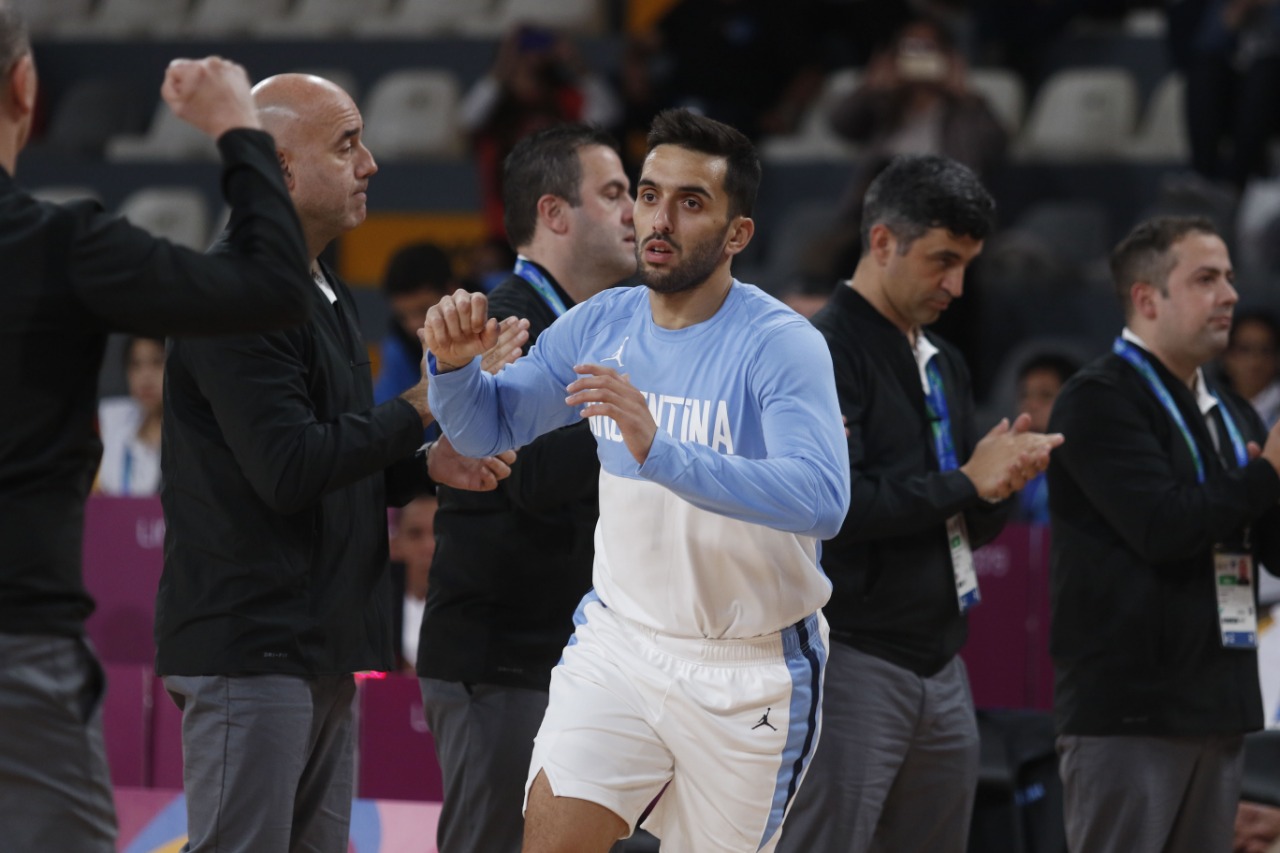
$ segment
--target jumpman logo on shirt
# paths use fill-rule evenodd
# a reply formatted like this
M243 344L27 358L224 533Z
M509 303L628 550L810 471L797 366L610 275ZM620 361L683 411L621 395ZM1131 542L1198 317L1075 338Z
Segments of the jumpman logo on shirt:
M777 731L776 727L769 722L769 715L771 711L771 707L766 709L759 722L751 728L753 730L766 726L775 731Z
M623 367L622 355L626 344L629 340L629 336L626 336L623 341L614 354L602 360L602 364L609 361L615 361L620 369Z

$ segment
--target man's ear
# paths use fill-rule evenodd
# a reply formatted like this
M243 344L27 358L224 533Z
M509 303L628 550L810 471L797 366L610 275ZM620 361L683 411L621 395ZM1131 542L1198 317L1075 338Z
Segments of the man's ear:
M7 94L14 111L14 116L20 118L34 113L37 93L37 76L32 54L28 52L15 61L9 75L9 90Z
M568 203L561 197L551 194L545 194L538 199L536 207L538 220L553 233L562 235L566 233L569 227L567 212L569 207Z
M1159 295L1158 288L1147 282L1138 281L1132 284L1130 290L1130 300L1135 314L1148 320L1155 319L1157 311L1156 303Z
M288 154L284 149L276 148L277 157L287 189L292 192L295 187L295 179L290 166L290 159Z
M731 256L738 254L748 245L754 234L754 220L745 216L739 216L731 223L725 249L726 253Z
M892 254L897 251L897 238L889 227L881 222L871 226L868 236L869 245L867 251L879 265L884 266Z

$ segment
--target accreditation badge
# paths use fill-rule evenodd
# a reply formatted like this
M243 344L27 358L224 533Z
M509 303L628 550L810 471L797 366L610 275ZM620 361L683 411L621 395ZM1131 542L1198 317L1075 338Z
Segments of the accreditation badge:
M946 520L946 529L960 612L965 612L979 603L981 599L973 554L963 514L955 514Z
M1223 549L1214 549L1214 566L1220 630L1222 643L1224 648L1256 649L1258 640L1257 616L1255 602L1255 575L1253 559L1250 553Z

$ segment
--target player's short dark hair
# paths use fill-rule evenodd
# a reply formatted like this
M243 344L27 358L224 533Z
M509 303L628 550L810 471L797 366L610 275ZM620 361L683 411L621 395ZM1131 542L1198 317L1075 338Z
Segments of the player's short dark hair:
M18 60L30 52L30 42L24 18L11 0L0 0L0 73L7 77Z
M1062 385L1079 369L1080 365L1077 360L1065 354L1054 352L1040 352L1030 356L1019 365L1016 377L1016 381L1020 383L1029 375L1034 372L1047 371L1054 373Z
M879 223L888 227L897 238L900 252L905 254L913 242L931 229L942 228L954 236L983 240L995 229L995 201L972 170L949 158L934 155L912 156L894 157L869 186L864 197L861 225L862 254L870 250L870 229Z
M565 199L569 205L576 207L582 204L581 188L582 174L579 150L596 144L617 150L617 144L613 137L601 129L582 123L563 123L541 130L521 139L505 159L503 169L504 224L510 244L518 249L533 239L538 218L537 201L546 194Z
M1143 282L1154 285L1163 296L1168 294L1168 276L1176 264L1176 259L1171 251L1173 246L1189 233L1219 235L1211 219L1197 216L1162 216L1146 220L1138 224L1112 251L1110 261L1113 283L1127 319L1131 316L1132 308L1130 294L1134 283Z
M660 145L673 145L702 153L725 158L727 166L724 181L724 188L729 201L728 217L751 216L761 180L762 167L754 145L743 133L728 125L684 109L669 109L658 114L653 121L647 139L647 149L651 152Z
M445 296L455 282L451 260L445 251L433 243L424 242L408 245L398 250L389 261L383 282L383 292L389 296L416 293L423 290L435 291Z

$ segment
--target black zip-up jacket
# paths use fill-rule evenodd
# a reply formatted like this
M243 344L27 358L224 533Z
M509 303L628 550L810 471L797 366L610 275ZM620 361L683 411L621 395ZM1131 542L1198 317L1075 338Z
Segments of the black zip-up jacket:
M80 575L84 507L102 452L95 429L97 380L109 331L151 335L208 334L271 329L302 322L310 309L305 243L268 134L246 129L227 132L217 142L223 158L223 193L231 209L231 233L225 252L210 256L170 244L107 213L93 201L59 205L37 201L17 188L10 176L0 170L0 403L0 632L78 636L93 607Z
M388 503L403 504L429 484L421 451L422 423L411 404L398 398L374 407L369 359L355 322L355 305L345 285L326 269L339 301L335 305L310 281L313 317L305 326L279 333L171 342L166 366L162 451L165 480L161 495L166 517L165 562L156 605L157 672L162 675L281 673L311 677L394 667L386 511Z
M1254 556L1273 569L1280 567L1280 478L1264 459L1223 466L1191 390L1171 375L1155 357L1146 357L1172 395L1204 461L1206 481L1199 485L1193 458L1180 430L1138 372L1120 357L1110 353L1082 369L1064 386L1054 405L1049 429L1063 433L1067 441L1053 453L1050 465L1052 653L1055 667L1055 713L1059 732L1080 735L1202 736L1239 733L1260 728L1263 724L1256 652L1221 647L1212 551L1215 545L1240 547L1246 525L1250 525ZM1265 443L1266 430L1246 401L1212 385L1246 440Z
M435 528L437 543L419 646L417 671L421 676L450 681L547 689L551 672L573 631L572 616L580 600L591 587L595 527L598 519L599 466L595 441L585 422L548 433L520 449L510 477L491 493L464 492L440 486ZM554 313L528 283L513 274L490 293L490 315L500 319L512 315L529 319L529 347L555 319ZM567 307L574 302L543 270Z
M907 336L850 287L843 284L813 320L831 349L840 408L848 420L852 501L839 535L823 544L821 565L833 583L833 595L824 609L834 639L923 676L935 674L955 656L967 637L967 618L959 610L945 524L948 517L963 512L974 549L997 536L1005 521L1011 502L991 505L981 499L969 478L958 470L940 472L917 365ZM979 438L974 429L970 376L956 348L930 334L936 346L957 455L963 465Z

